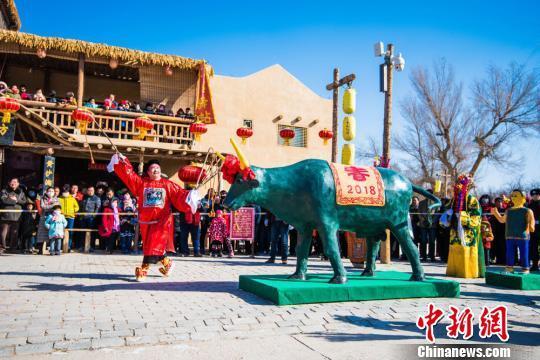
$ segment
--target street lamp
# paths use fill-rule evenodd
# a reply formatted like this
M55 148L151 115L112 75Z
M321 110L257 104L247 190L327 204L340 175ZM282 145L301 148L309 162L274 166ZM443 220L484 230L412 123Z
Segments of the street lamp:
M384 62L380 66L380 92L385 92L384 117L383 144L383 152L381 158L381 167L389 167L390 161L390 144L391 136L390 131L392 123L392 81L393 69L399 72L403 71L405 64L405 60L400 52L397 57L394 54L394 45L389 43L385 52L384 45L381 41L374 45L374 52L376 57L384 57Z

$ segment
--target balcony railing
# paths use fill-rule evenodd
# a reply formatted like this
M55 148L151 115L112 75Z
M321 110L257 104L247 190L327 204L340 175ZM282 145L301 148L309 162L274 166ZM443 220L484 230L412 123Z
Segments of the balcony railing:
M87 135L91 138L94 136L103 136L102 131L106 133L110 138L117 139L142 141L136 138L139 132L135 127L135 118L145 115L154 121L154 128L148 133L145 141L150 148L152 143L181 145L190 149L193 141L189 131L189 127L193 120L168 116L121 111L84 108L92 111L99 126L95 123L89 124L87 128ZM76 106L43 102L20 100L22 104L32 111L67 133L76 137L81 135L70 115Z

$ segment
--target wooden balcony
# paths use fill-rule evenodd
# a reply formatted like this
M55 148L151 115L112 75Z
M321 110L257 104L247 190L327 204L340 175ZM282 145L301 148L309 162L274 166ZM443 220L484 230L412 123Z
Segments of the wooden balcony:
M109 143L104 133L119 147L128 147L152 149L187 150L192 148L193 140L188 128L194 120L190 119L122 111L84 108L93 112L97 123L89 124L86 135L81 134L75 122L71 120L71 112L77 107L69 105L21 100L22 107L18 116L24 121L35 127L37 125L63 139L72 143L104 145ZM135 127L135 119L143 114L154 121L154 129L147 136L145 140L136 139L139 132Z

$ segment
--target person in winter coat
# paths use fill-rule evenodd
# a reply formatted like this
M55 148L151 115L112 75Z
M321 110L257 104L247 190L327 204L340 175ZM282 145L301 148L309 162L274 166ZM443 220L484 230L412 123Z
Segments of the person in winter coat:
M82 202L81 211L86 214L81 219L81 228L86 229L97 229L97 216L91 214L95 214L99 212L101 208L101 201L100 197L95 194L95 189L92 185L87 188L86 195ZM92 252L95 250L96 238L96 233L92 231L91 236L90 252Z
M40 212L40 218L38 227L37 242L37 247L41 254L41 252L43 243L47 243L49 240L48 234L48 230L45 226L45 222L49 214L53 213L53 206L60 205L58 199L55 195L54 188L50 187L45 190L46 191L43 196L39 201L39 205L38 209Z
M19 180L16 178L12 178L9 182L9 186L5 189L1 191L0 198L0 208L9 211L0 213L0 255L7 249L9 242L9 246L13 251L17 249L19 222L20 220L22 207L26 204L26 197L19 185Z
M132 243L135 233L136 215L121 215L120 218L120 248L123 254L127 254L131 251ZM129 193L125 193L122 203L122 212L127 213L135 213L136 210L134 202Z
M60 255L63 240L64 236L64 232L68 223L65 218L62 214L60 205L55 205L51 214L48 215L45 221L45 226L48 231L48 236L50 243L49 252L50 250L50 255Z
M27 212L23 213L21 217L20 226L19 232L21 241L26 253L33 253L37 232L37 228L39 221L39 216L35 210L34 212L34 203L31 201L29 201L26 206Z
M102 222L98 230L101 239L106 245L106 249L111 255L113 252L117 241L119 236L120 230L120 221L119 214L118 201L116 198L111 201L105 200L103 203L103 209Z
M79 210L79 206L78 202L72 195L69 191L69 189L65 189L62 194L62 196L58 199L62 209L62 212L68 223L67 227L70 231L74 227L75 215ZM68 251L71 251L72 247L73 232L69 232L69 236Z
M211 256L213 257L217 256L222 257L222 251L223 243L225 243L228 251L229 257L233 257L234 255L229 237L227 224L225 219L224 219L222 210L218 210L216 213L216 217L212 219L208 230L210 242Z

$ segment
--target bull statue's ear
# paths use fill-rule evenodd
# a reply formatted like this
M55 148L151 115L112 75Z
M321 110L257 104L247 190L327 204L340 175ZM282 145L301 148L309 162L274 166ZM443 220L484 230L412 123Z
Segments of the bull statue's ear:
M258 180L254 179L252 180L250 180L248 184L249 188L253 189L259 187L259 185L260 185Z

